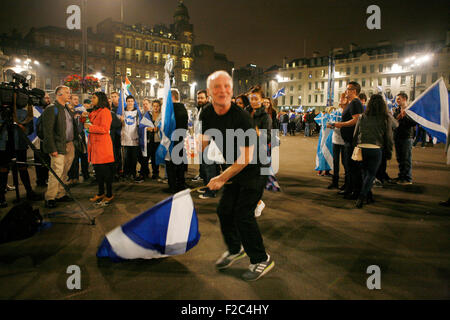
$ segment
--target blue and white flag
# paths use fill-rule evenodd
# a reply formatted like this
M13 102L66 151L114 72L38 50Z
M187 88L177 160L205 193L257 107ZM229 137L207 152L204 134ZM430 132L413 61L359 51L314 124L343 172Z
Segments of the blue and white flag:
M147 136L148 132L147 129L148 127L152 128L156 127L155 126L152 120L149 112L146 112L139 124L138 132L139 136L139 143L142 153L143 157L147 157L147 151L148 153L147 146ZM155 132L155 134L160 134L157 132Z
M333 130L327 127L327 123L331 120L331 116L325 112L325 114L319 113L314 119L321 127L317 149L316 158L316 164L315 171L327 171L333 169L333 159L332 136Z
M437 139L437 142L441 142L445 143L447 140L447 132L448 134L450 120L449 119L449 94L442 77L434 83L415 100L406 110L407 115L423 127L432 137Z
M33 128L34 128L33 132L29 135L28 134L28 139L35 145L36 145L39 139L37 135L37 129L36 127L38 118L40 117L43 111L43 110L41 107L37 106L33 106Z
M303 113L304 111L303 106L300 106L300 107L295 110L295 111L299 113Z
M285 89L284 87L280 89L272 96L272 99L276 99L281 96L285 96Z
M105 237L97 251L97 257L102 258L109 258L116 262L123 260L136 259L152 259L183 254L191 249L199 242L200 236L198 228L198 220L192 199L190 193L191 189L186 189L166 199L152 207L123 225L116 228L108 233Z
M127 86L123 83L122 82L122 87L119 93L119 101L117 110L116 115L121 116L126 108L126 98L131 95L132 97L132 95ZM135 96L134 98L134 106L137 111L139 116L139 120L143 119L142 118L142 115Z
M171 87L169 74L166 69L163 98L163 106L161 112L161 121L160 125L161 141L156 151L156 163L157 165L165 163L165 160L170 160L170 155L172 151L174 144L171 140L172 135L176 128L176 123L175 119L174 108L172 100ZM166 63L166 68L170 65L169 59Z

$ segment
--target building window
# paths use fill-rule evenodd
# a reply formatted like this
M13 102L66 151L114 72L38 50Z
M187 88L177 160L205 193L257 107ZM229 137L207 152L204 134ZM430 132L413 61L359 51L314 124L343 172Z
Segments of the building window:
M322 93L320 97L320 102L323 103L324 101L324 96Z
M75 43L74 45L74 49L77 51L81 50L80 49L79 46L79 43Z
M427 78L426 74L422 74L421 77L421 82L422 84L426 84L427 80Z
M101 71L102 73L106 73L106 67L104 66L102 66Z
M93 46L92 45L88 45L88 52L91 53L92 53L93 49Z
M294 78L294 74L291 74L290 76L290 80L293 80Z
M150 77L150 72L146 71L145 76L146 79L149 79Z
M325 83L323 80L321 84L321 89L324 90L325 88Z
M159 59L158 55L154 55L153 60L154 64L158 64L159 61L157 60L159 60L158 57Z
M370 73L374 73L375 71L374 72L375 68L374 70L375 66L374 65L370 65Z
M285 105L285 96L283 96L282 99L282 105Z
M159 79L159 72L157 71L154 72L154 77L155 79Z
M160 49L159 43L153 43L153 51L158 52L159 52L159 47Z
M137 63L138 62L140 62L140 53L136 53L135 55Z
M315 88L316 90L320 88L319 87L317 80L315 83Z
M136 43L136 49L140 49L139 50L141 49L140 43L141 45L141 40L137 40L135 41Z
M342 80L339 80L339 88L342 88L342 84L343 84Z
M106 51L106 48L102 47L101 50L101 54L104 55L105 55Z
M290 105L293 105L293 96L290 96Z
M93 73L94 71L94 66L92 65L88 65L88 73Z
M50 46L50 40L47 38L45 38L44 41L44 45L46 46Z
M433 72L435 73L432 73L432 77L431 81L433 84L436 80L437 82L438 77L438 73L437 72Z
M302 77L302 72L299 72L298 75L298 79L301 79Z
M379 64L378 72L382 73L383 71L383 64Z
M439 60L437 59L435 59L433 63L433 67L438 67L439 65Z
M354 73L357 74L359 73L359 66L355 66Z
M391 85L391 77L387 77L386 79L387 85Z
M188 75L186 74L182 74L182 81L184 82L188 82Z
M325 77L325 71L323 68L321 71L321 77Z
M64 69L66 68L66 64L63 60L60 64L60 66L63 70Z
M301 91L302 89L302 85L298 85L298 91Z
M382 78L378 78L378 85L381 86L382 84Z
M150 63L150 55L148 54L146 55L145 56L145 61L147 64Z
M311 101L311 95L308 95L308 103L311 103L312 99Z
M162 45L163 54L164 53L168 53L167 50L167 45L166 44Z
M127 76L131 76L132 75L132 71L131 68L126 68L126 74Z
M126 38L126 46L127 48L131 48L132 46L132 39L130 38Z
M404 76L401 76L401 85L405 85L406 83L406 76L402 75Z
M149 51L150 49L150 42L149 41L145 41L145 50Z
M116 58L116 59L120 59L120 50L116 50L116 56L115 54Z
M362 74L365 74L367 72L366 68L367 70L366 66L362 66Z
M52 90L51 79L52 78L46 78L45 81L45 90Z
M348 67L346 69L346 75L350 75L351 71L351 69L352 68Z
M63 49L65 48L65 41L61 41L60 44L60 48Z
M120 37L116 37L115 40L117 41L115 41L117 45L121 45L121 38Z
M315 103L319 102L318 101L318 95L313 96L315 97Z
M363 77L362 81L362 85L361 83L362 87L364 87L366 86L366 81Z
M76 71L80 71L80 64L79 63L75 63L74 70Z
M294 86L290 86L290 91L293 92L294 90Z

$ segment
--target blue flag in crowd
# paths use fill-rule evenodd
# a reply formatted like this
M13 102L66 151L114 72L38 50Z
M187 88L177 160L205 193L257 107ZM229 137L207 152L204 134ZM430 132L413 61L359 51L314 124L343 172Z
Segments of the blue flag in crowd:
M329 170L333 170L333 152L332 139L333 129L327 128L327 124L332 118L332 116L326 113L325 114L319 113L314 119L321 127L317 149L316 156L316 164L315 171Z
M136 259L150 259L178 255L187 252L197 244L200 238L200 234L198 228L198 220L190 193L191 189L186 189L159 203L123 225L116 228L107 234L100 246L97 252L97 257L102 258L109 258L116 262L123 260Z
M301 106L295 110L297 111L295 112L302 113L304 112L303 106Z
M164 101L162 110L160 127L161 137L161 141L156 151L156 163L157 165L165 163L165 160L170 160L170 155L172 151L174 143L171 141L172 133L176 130L176 125L173 102L172 101L171 88L170 81L168 75L166 78L164 88Z
M123 84L122 83L122 87L119 93L119 101L117 110L116 115L121 116L126 108L126 97L132 95L128 88ZM132 96L134 97L134 106L136 109L138 113L139 117L139 119L142 119L142 115L137 102L136 97Z
M43 111L43 110L41 107L37 106L33 106L33 127L34 129L32 134L28 135L28 139L34 144L37 142L38 138L37 134L37 130L36 126L38 118L40 117Z
M281 96L285 96L285 89L284 87L280 89L272 96L272 99L276 99Z
M147 151L148 153L147 146L147 135L148 133L147 128L149 127L154 128L155 126L152 120L151 116L149 112L146 112L139 124L138 132L139 136L139 143L142 153L143 157L147 157ZM157 131L155 134L159 134Z
M425 91L407 108L406 113L410 117L424 128L432 137L437 139L437 142L446 142L449 126L449 113L450 115L449 106L449 95L446 87L443 78L440 78Z

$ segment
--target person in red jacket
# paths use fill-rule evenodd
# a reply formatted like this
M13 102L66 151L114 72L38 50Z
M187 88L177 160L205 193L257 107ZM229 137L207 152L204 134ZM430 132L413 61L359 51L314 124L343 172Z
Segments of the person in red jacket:
M115 161L114 156L112 140L109 132L112 120L111 112L108 107L109 106L106 94L102 92L95 92L92 98L93 110L89 115L89 121L86 121L84 125L89 134L88 145L88 160L93 164L98 184L98 194L89 200L100 205L107 205L112 201L114 197L112 193L112 185L114 174L114 165ZM106 186L106 195L105 192L105 184Z

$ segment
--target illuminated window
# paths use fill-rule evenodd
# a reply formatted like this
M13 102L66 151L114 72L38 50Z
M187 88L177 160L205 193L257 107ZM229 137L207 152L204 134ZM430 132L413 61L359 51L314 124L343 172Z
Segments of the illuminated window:
M182 74L182 81L184 82L188 82L188 75L186 74Z
M126 68L126 74L127 76L131 76L132 73L131 68Z

